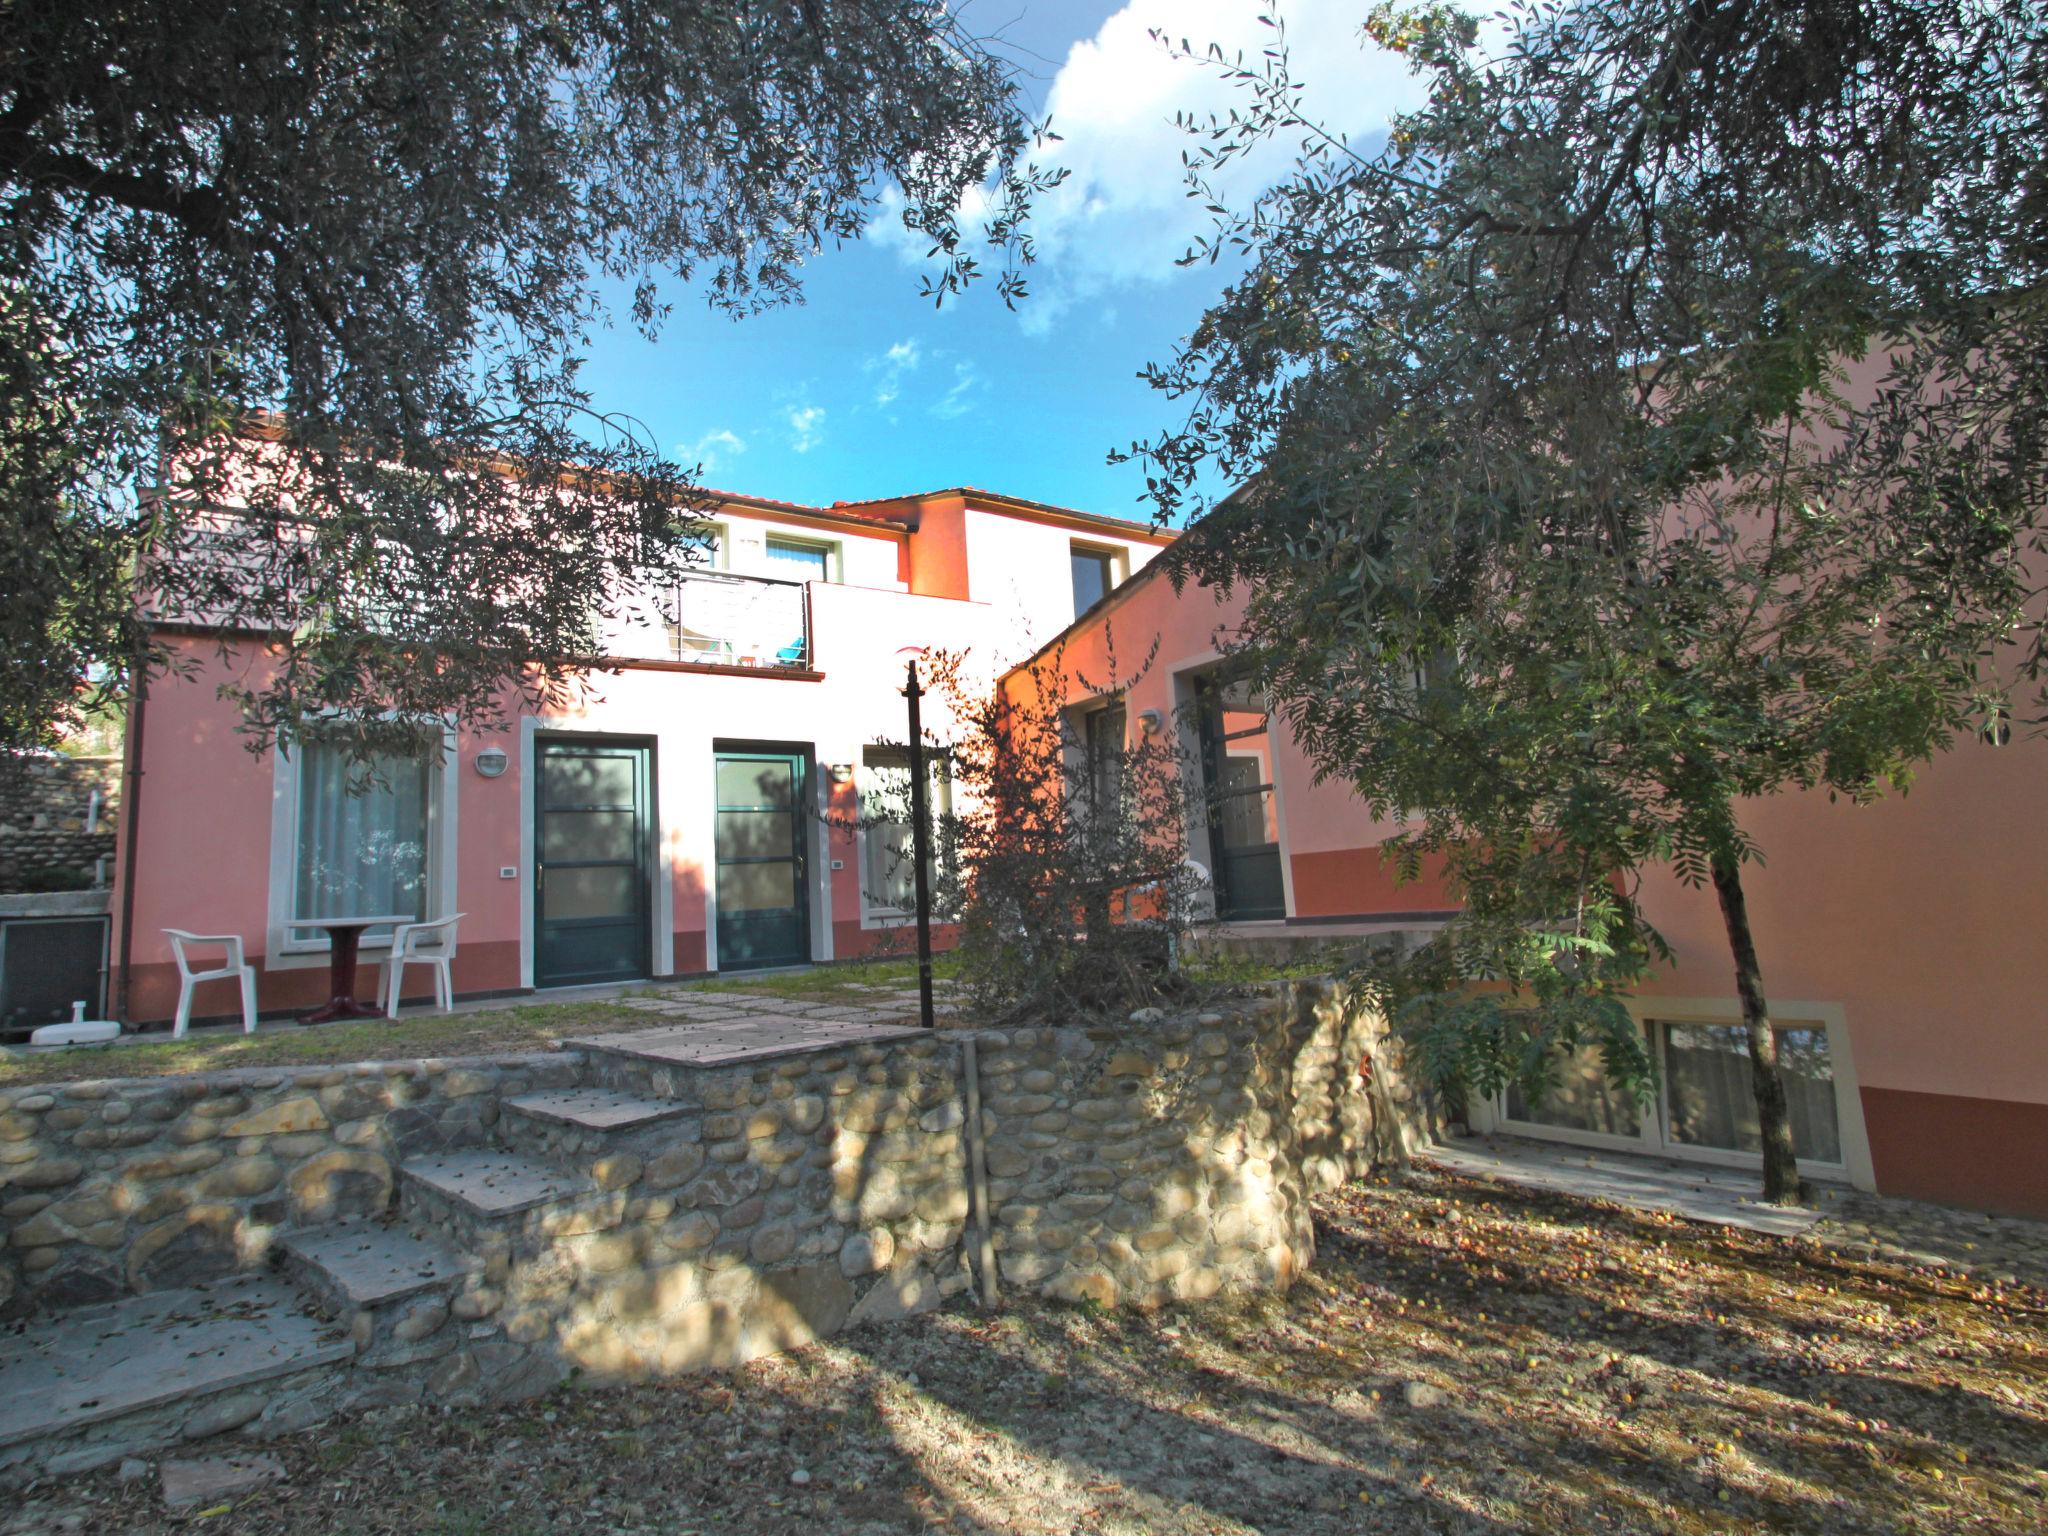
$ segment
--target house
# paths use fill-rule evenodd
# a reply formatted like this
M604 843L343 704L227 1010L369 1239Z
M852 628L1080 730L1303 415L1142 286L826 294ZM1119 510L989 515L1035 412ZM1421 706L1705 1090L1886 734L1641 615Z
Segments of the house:
M130 1019L164 1019L178 982L164 928L244 934L265 1013L297 1013L325 997L329 939L299 920L335 913L463 914L453 987L470 996L854 957L904 943L910 896L906 827L850 830L865 797L902 780L903 662L919 650L966 652L990 681L1035 659L1056 658L1078 691L1070 722L1078 744L1174 724L1216 807L1190 851L1211 875L1218 927L1239 937L1335 938L1435 927L1455 909L1441 879L1400 884L1379 850L1390 834L1340 782L1317 783L1306 758L1225 656L1242 600L1163 579L1151 560L1171 539L1145 525L963 488L829 508L719 495L713 564L632 610L606 638L617 669L593 676L589 699L560 714L521 713L507 733L447 729L439 759L407 764L368 796L346 795L339 755L313 745L255 756L241 748L232 707L215 696L223 668L263 665L262 646L166 631L193 666L149 691L132 857L116 869L116 968L126 961ZM1746 823L1769 859L1745 877L1806 1172L1889 1193L2048 1216L2048 1021L2037 982L2048 891L2047 743L1968 741L1930 766L1910 795L1858 807L1794 793L1748 806ZM1644 1113L1588 1067L1543 1105L1511 1095L1469 1107L1476 1127L1739 1167L1756 1163L1747 1056L1725 939L1712 895L1660 875L1644 891L1644 911L1677 951L1633 1002L1662 1067L1659 1101ZM1127 665L1157 646L1152 668L1108 694L1112 650ZM389 930L370 930L364 958L375 963Z
M174 1011L179 980L164 929L241 934L257 972L260 1012L299 1013L326 998L330 939L302 919L349 914L461 915L452 985L467 996L845 958L886 945L910 919L904 828L851 831L863 790L908 769L882 742L905 740L904 663L918 649L969 653L990 678L1143 567L1170 538L1144 525L964 488L821 508L714 492L715 554L673 592L644 594L603 638L616 669L591 675L589 698L559 714L520 713L507 731L445 729L442 753L389 764L368 794L349 795L340 751L314 743L252 755L217 687L233 671L267 664L259 640L163 624L159 637L190 666L154 681L133 722L142 739L129 806L134 841L115 870L115 968L125 959L129 1019L162 1020ZM363 934L363 960L379 960L389 927ZM200 1009L227 1007L227 988Z
M1744 874L1804 1172L1891 1194L2048 1217L2048 1012L2040 977L2048 939L2048 741L2015 738L1999 743L1970 737L1928 766L1909 794L1859 806L1793 793L1747 805L1744 823L1768 858ZM1157 566L1119 588L1031 658L1081 680L1106 678L1110 648L1126 659L1159 642L1153 667L1129 686L1073 705L1077 737L1176 720L1217 810L1191 833L1192 855L1212 872L1217 922L1237 937L1351 938L1376 931L1431 929L1453 910L1453 898L1431 874L1401 886L1379 848L1398 829L1375 820L1343 783L1316 783L1308 761L1250 683L1233 675L1225 654L1243 602L1190 584L1178 592ZM1722 1165L1757 1166L1748 1059L1725 934L1712 890L1687 888L1667 872L1653 876L1642 896L1646 915L1677 952L1631 1003L1661 1063L1660 1097L1649 1113L1608 1088L1591 1062L1544 1105L1511 1094L1469 1107L1475 1128Z

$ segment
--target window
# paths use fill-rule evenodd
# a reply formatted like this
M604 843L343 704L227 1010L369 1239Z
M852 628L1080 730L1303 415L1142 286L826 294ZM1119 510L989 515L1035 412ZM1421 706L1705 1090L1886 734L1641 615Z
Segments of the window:
M1087 793L1091 799L1090 812L1098 818L1114 818L1118 811L1125 744L1126 710L1123 702L1118 701L1093 710L1084 716L1083 725Z
M899 916L915 913L914 839L910 821L909 768L907 751L893 748L869 748L864 755L860 788L863 818L885 817L862 827L861 885L863 910L874 915ZM950 780L943 757L927 753L927 807L936 854L937 823L950 810ZM928 878L936 877L936 865L928 865Z
M769 535L766 541L766 558L772 574L779 579L795 581L828 581L832 546Z
M436 771L425 757L382 756L375 761L374 782L351 793L349 761L339 747L310 742L297 748L298 788L289 917L299 919L387 914L418 919L427 916L430 800Z
M1760 1148L1746 1028L1732 1023L1649 1021L1643 1025L1662 1060L1661 1098L1655 1114L1646 1114L1630 1096L1609 1084L1597 1052L1589 1049L1564 1066L1559 1085L1540 1102L1532 1103L1516 1088L1508 1088L1500 1104L1506 1121L1564 1133L1567 1138L1615 1137L1667 1152L1756 1155ZM1844 1163L1827 1028L1803 1024L1776 1027L1780 1073L1785 1085L1796 1155L1802 1160L1830 1166Z
M1628 1138L1640 1138L1642 1128L1639 1101L1609 1081L1599 1049L1585 1046L1561 1067L1558 1084L1539 1102L1531 1105L1518 1086L1510 1086L1506 1093L1505 1110L1508 1119L1571 1131Z
M1104 598L1116 586L1115 553L1076 544L1071 547L1071 563L1075 613L1078 617Z
M1672 1023L1664 1025L1669 1139L1674 1144L1748 1153L1761 1152L1746 1028L1740 1025ZM1785 1087L1796 1156L1825 1164L1842 1162L1832 1069L1825 1028L1776 1027L1780 1074Z

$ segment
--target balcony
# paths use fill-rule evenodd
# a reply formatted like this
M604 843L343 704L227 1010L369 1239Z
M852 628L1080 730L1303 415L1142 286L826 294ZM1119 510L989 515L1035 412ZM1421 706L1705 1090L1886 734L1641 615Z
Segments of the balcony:
M674 589L659 595L612 631L606 650L622 659L667 661L764 670L808 671L812 664L807 583L702 571L686 576Z

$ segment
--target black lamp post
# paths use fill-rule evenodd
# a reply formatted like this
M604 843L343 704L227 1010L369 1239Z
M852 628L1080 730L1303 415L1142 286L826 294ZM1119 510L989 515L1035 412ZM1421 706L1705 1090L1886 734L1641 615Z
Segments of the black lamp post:
M929 859L929 830L920 702L924 692L920 684L915 655L907 661L907 687L902 691L908 702L909 763L913 825L914 884L918 946L918 972L921 1024L928 1029L935 1027L932 980L928 875Z

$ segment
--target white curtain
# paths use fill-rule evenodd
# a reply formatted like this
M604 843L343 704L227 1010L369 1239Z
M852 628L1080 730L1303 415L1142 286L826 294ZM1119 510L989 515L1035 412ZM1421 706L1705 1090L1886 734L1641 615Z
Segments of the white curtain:
M1562 1065L1557 1083L1540 1103L1530 1104L1517 1086L1508 1088L1505 1111L1510 1119L1549 1127L1623 1137L1637 1137L1642 1132L1638 1100L1609 1081L1603 1059L1596 1047L1584 1047Z
M863 816L888 816L893 819L867 825L862 830L862 895L868 909L896 913L909 913L915 906L915 878L912 828L908 820L910 779L907 752L871 748L864 756L861 787ZM939 820L949 809L949 779L936 757L927 757L927 809L936 841ZM927 865L935 876L936 862Z
M299 747L299 823L294 918L342 917L390 914L422 918L426 915L427 794L430 768L425 759L388 756L376 761L373 783L351 794L349 766L341 750L315 743Z
M1673 1023L1665 1026L1670 1139L1677 1143L1755 1153L1761 1147L1746 1032L1741 1026ZM1832 1163L1842 1161L1833 1080L1825 1029L1782 1027L1777 1030L1780 1074L1784 1082L1797 1157Z

